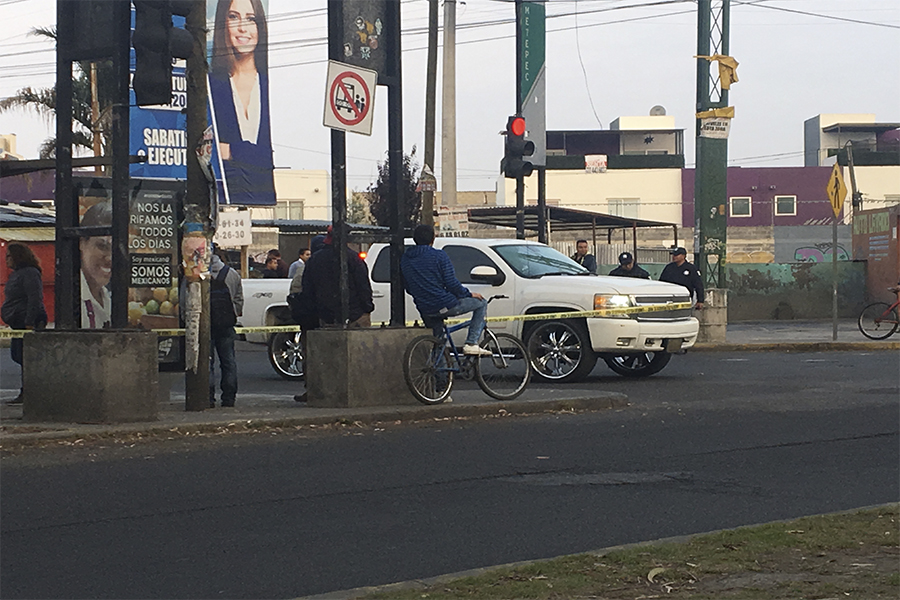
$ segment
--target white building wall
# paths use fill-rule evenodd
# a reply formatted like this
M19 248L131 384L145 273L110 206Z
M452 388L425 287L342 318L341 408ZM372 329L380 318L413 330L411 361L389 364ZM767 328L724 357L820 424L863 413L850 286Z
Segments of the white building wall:
M900 204L900 166L856 166L855 173L857 188L863 195L863 209L867 210ZM849 191L851 181L848 167L843 167L843 174L845 182Z
M804 166L824 166L828 157L828 149L841 148L848 141L875 144L875 133L856 132L826 133L821 130L837 123L874 124L877 116L873 113L845 114L831 114L823 113L804 121Z
M253 208L253 219L310 219L331 220L331 191L329 173L325 170L299 170L277 169L273 172L277 203L275 207Z
M624 216L677 224L681 223L681 169L623 169L607 171L603 173L589 173L582 171L547 171L547 204L608 214L622 214L622 210L629 211ZM501 178L497 201L498 205L515 206L515 180ZM537 204L537 174L525 179L525 196L527 204Z

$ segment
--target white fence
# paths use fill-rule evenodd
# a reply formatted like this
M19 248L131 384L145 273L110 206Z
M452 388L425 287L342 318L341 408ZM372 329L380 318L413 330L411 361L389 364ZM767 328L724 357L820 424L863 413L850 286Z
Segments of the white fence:
M621 253L626 251L634 253L631 244L615 243L610 244L599 243L593 251L589 246L589 253L594 254L598 265L618 265L618 257ZM637 247L637 263L642 264L666 264L671 261L668 248L647 248ZM549 244L555 249L568 256L572 256L575 252L575 241L560 241Z

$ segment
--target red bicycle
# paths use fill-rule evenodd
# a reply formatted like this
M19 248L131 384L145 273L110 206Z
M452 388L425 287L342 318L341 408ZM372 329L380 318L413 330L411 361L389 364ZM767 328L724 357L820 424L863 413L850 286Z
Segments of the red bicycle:
M862 334L868 338L875 340L886 339L896 331L900 325L898 318L898 307L900 307L900 285L888 288L898 296L896 301L890 305L884 302L876 302L865 307L858 318L858 327Z

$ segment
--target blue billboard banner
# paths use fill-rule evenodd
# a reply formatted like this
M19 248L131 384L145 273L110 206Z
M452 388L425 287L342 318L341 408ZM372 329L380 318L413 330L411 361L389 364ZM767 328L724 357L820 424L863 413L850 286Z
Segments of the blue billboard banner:
M185 180L187 175L186 163L187 153L186 116L184 112L187 102L186 64L184 60L178 60L173 63L172 88L172 98L170 104L150 107L139 107L135 105L135 98L133 90L129 90L130 104L130 154L145 157L147 161L130 165L129 175L134 178L148 178L178 180ZM184 27L184 17L173 16L173 26ZM130 69L133 76L135 64L134 48L130 49ZM134 10L132 7L131 26L134 27Z
M214 133L213 166L219 189L219 204L256 205L272 205L276 203L269 103L267 10L268 0L210 0L207 4L208 29L212 34L209 40L209 121Z

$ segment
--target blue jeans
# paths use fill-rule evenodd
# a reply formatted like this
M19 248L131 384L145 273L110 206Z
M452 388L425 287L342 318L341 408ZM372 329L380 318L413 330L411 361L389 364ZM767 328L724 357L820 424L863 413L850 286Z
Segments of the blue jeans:
M468 332L465 344L470 345L477 345L485 326L485 322L487 307L487 301L483 299L479 299L472 297L460 299L457 305L446 312L434 316L446 318L457 316L470 312L472 312L471 322L468 328ZM442 325L434 327L433 331L436 337L441 337L442 333Z
M237 370L235 348L236 333L233 326L226 329L212 331L210 353L210 405L215 404L215 356L218 355L221 373L221 406L234 406L237 390Z

